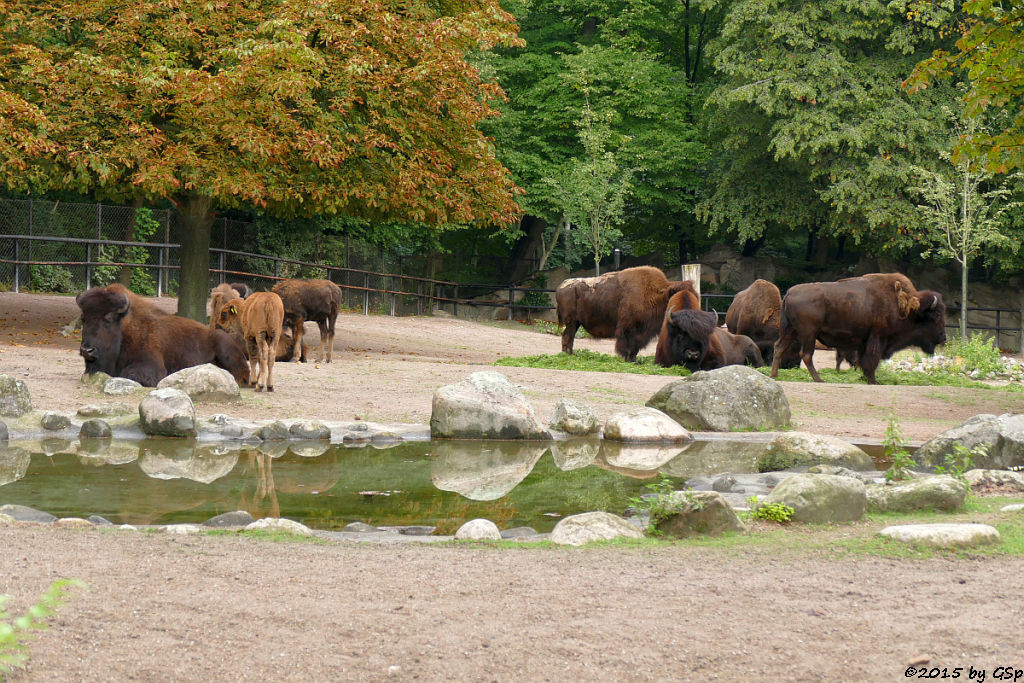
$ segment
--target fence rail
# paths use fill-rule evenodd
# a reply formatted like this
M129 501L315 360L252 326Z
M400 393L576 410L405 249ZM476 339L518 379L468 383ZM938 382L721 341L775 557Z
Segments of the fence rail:
M292 277L320 277L334 282L343 290L343 303L347 308L390 315L420 315L439 309L457 316L469 309L500 309L506 320L530 319L540 312L555 310L551 302L554 289L524 287L513 284L484 284L464 283L406 274L345 267L220 248L211 248L210 288L225 281L245 280L255 288L270 289L275 282ZM146 242L30 235L0 235L0 285L18 292L33 282L32 268L38 266L66 268L71 274L70 282L75 291L111 281L111 269L127 268L151 273L158 297L177 290L179 244L168 242ZM968 309L968 332L992 333L999 349L1024 350L1024 306L1019 308L977 307ZM703 293L701 299L702 309L717 312L721 325L734 294ZM146 263L100 258L100 248L144 249L147 255ZM33 244L36 254L47 254L44 245L74 246L78 259L33 257ZM959 329L959 307L947 307L947 329ZM97 281L97 273L105 274L105 282Z

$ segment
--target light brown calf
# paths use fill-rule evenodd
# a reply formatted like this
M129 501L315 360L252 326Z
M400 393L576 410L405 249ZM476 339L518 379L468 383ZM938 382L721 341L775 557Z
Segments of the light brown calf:
M255 385L258 392L265 386L268 392L273 391L273 368L282 332L284 317L284 307L280 297L272 292L258 292L251 295L246 299L234 298L223 304L218 317L218 327L227 331L240 333L245 341L249 356L250 374L250 385Z

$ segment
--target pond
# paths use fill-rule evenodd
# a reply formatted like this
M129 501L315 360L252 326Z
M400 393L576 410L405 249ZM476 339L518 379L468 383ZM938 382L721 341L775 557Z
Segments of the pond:
M680 489L691 477L721 473L756 472L756 461L768 444L718 439L668 446L627 446L599 440L578 440L549 443L474 441L407 442L385 448L332 445L325 442L264 442L258 446L163 439L85 442L52 439L24 443L12 442L0 452L0 504L21 504L62 517L100 516L114 523L140 525L202 522L221 513L244 509L256 517L287 517L314 528L336 530L357 521L381 527L418 525L437 526L437 533L453 533L466 520L486 517L503 529L527 525L541 532L549 532L561 517L596 509L622 514L631 498L647 492L647 485L665 475Z

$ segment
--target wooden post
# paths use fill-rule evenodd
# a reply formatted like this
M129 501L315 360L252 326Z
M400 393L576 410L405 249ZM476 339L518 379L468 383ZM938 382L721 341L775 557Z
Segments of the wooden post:
M681 267L681 280L692 280L694 288L699 298L701 294L700 286L701 264L698 263L694 264L683 264Z

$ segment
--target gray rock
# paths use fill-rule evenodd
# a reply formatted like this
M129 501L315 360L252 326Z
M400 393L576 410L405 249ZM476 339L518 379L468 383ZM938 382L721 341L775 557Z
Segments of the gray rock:
M372 533L381 531L378 527L372 526L362 522L352 522L344 526L341 531L345 532L362 533Z
M572 400L563 398L556 403L552 419L549 425L550 429L560 431L568 434L581 436L595 433L600 430L600 423L596 413L592 408Z
M157 389L172 388L184 392L193 400L207 402L216 402L233 401L240 398L240 389L233 376L226 370L211 364L205 364L180 370L167 376L158 383Z
M659 410L647 407L641 407L617 413L607 419L604 429L604 438L608 441L685 443L692 440L690 433L677 422Z
M106 383L112 377L108 374L103 372L96 372L94 373L84 373L80 378L80 383L96 388L98 390L102 390Z
M275 441L288 440L291 435L288 425L281 421L275 421L261 427L257 432L257 436L264 441Z
M0 513L0 527L8 527L16 525L17 521L12 516L5 514Z
M436 528L435 526L413 525L400 527L398 530L398 534L413 536L428 536L433 534Z
M113 417L132 414L136 412L136 407L123 402L119 402L108 404L92 404L81 406L77 411L77 415L82 418L107 417Z
M1024 472L987 469L972 469L964 473L964 477L972 488L997 489L1002 492L1013 493L1024 491Z
M146 388L136 381L128 378L118 377L112 377L103 384L103 394L118 396L128 395L143 391Z
M794 508L793 522L820 524L837 522L856 521L862 518L867 504L865 485L860 481L847 477L823 474L796 474L781 481L764 500L765 503L781 503Z
M970 450L983 444L988 448L987 454L973 456L973 466L982 469L1008 469L1024 466L1024 414L1005 414L998 416L987 414L980 414L958 426L944 432L921 445L913 454L915 461L923 465L945 465L946 455L954 455L956 443Z
M947 475L940 475L883 484L869 484L866 489L869 510L876 512L906 512L918 510L934 510L953 511L961 508L969 492L968 487L963 483Z
M744 532L745 527L733 509L719 492L712 491L677 491L672 493L670 505L679 507L676 511L664 517L655 524L657 530L667 536L678 538L686 538L705 535L716 536L728 532Z
M0 416L18 417L32 411L32 404L30 394L27 386L23 381L5 374L0 374Z
M601 442L593 439L570 439L570 440L554 442L550 445L550 452L557 468L563 471L569 471L589 466L597 457L601 447Z
M9 438L9 433L8 428L5 422L0 421L0 444L8 442Z
M251 523L243 528L247 531L272 531L288 533L301 536L310 537L314 536L313 531L308 527L298 522L292 520L281 518L264 518Z
M502 539L508 540L534 537L539 535L537 531L531 527L527 526L520 526L507 529L501 531L500 535Z
M501 535L499 529L492 521L485 519L474 519L465 523L458 529L454 535L455 540L501 540Z
M291 438L305 440L325 440L329 441L331 437L331 432L329 428L321 422L313 420L306 420L293 423L287 430Z
M551 542L556 544L578 546L594 541L621 538L643 538L643 532L626 520L613 514L605 512L589 512L566 517L560 520L552 530L550 538Z
M814 474L830 474L838 476L844 476L853 478L863 482L866 484L873 483L874 477L870 474L855 471L841 466L822 464L818 465L814 465L808 468L807 472Z
M433 397L430 425L432 437L437 438L551 440L551 433L540 425L532 408L521 391L504 376L496 372L484 371L473 373L466 379L456 384L439 387Z
M206 533L207 529L198 524L172 524L156 528L157 530L173 535L198 535Z
M0 505L0 514L5 514L20 522L52 523L57 519L54 515L25 506L13 504Z
M241 510L219 514L203 522L203 526L220 528L229 527L244 527L256 521L248 511Z
M194 436L196 432L195 411L192 401L188 395L176 388L163 388L149 392L139 405L140 427L144 433L150 435L178 437Z
M796 466L825 464L843 467L854 470L866 471L875 469L874 462L863 450L837 437L800 432L789 432L778 435L771 443L758 462L757 470L761 472L784 470Z
M40 425L44 430L53 431L59 431L71 426L70 418L64 414L48 411L43 414L40 421Z
M707 431L768 430L787 426L791 418L789 404L779 383L746 366L729 366L710 371L701 371L669 383L647 401L646 406L661 410L688 429Z
M730 475L723 475L714 480L711 487L713 491L720 492L730 492L736 485L736 479Z
M992 526L981 524L955 524L939 523L935 524L901 525L885 527L878 533L902 543L918 546L945 549L967 548L1000 542L999 532Z
M96 438L108 438L112 436L112 431L110 425L102 419L95 418L89 419L83 422L80 429L79 434L79 439Z
M112 522L101 516L97 515L90 515L87 519L87 521L96 526L113 526Z
M0 487L22 479L26 474L31 462L31 454L29 451L19 448L0 445Z
M536 463L547 450L546 445L533 443L493 442L470 444L439 441L433 449L433 459L431 467L431 478L435 487L441 490L456 492L473 501L487 501L496 500L504 496L529 475Z

